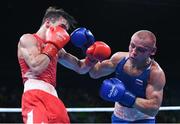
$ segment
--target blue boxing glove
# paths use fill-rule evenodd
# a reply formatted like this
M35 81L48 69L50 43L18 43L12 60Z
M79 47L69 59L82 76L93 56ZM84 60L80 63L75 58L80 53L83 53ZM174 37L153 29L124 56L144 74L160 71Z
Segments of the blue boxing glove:
M79 28L78 28L71 33L70 38L71 36L71 41L73 45L82 49L85 55L87 48L89 48L93 43L94 45L95 39L93 35L90 30L87 29L83 27Z
M136 97L135 95L130 92L126 90L123 82L116 78L109 78L111 79L107 79L103 81L100 91L100 97L105 100L108 101L114 102L118 102L122 105L128 107L132 107L135 101Z

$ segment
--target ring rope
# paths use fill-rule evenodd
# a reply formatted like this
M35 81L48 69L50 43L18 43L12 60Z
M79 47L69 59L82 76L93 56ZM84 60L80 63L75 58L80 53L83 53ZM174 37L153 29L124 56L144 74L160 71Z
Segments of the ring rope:
M112 107L94 107L92 108L67 108L67 111L70 112L113 112L114 108ZM160 111L170 111L174 110L172 111L179 110L180 110L180 106L163 106L165 107L160 107ZM20 112L23 110L20 108L0 108L0 112Z

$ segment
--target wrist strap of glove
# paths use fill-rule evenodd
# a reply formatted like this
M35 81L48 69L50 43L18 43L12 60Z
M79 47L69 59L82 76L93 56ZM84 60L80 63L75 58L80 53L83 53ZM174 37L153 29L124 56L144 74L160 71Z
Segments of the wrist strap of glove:
M46 45L42 51L42 53L47 55L50 59L55 56L56 56L56 55L58 51L58 49L52 44L49 43L47 44Z
M135 95L128 91L126 91L124 95L121 99L119 103L123 105L123 106L130 107L130 108L134 105L136 98L136 96Z
M86 57L85 60L85 64L89 66L91 66L97 63L97 60L90 57Z

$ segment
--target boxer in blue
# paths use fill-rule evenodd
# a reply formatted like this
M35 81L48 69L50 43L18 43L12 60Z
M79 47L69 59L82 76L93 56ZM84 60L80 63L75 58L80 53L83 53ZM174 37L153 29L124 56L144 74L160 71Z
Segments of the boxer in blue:
M112 55L110 59L99 62L89 71L90 76L95 79L115 73L115 76L109 79L104 80L100 89L100 94L101 98L107 101L115 102L115 107L114 111L112 115L112 123L155 123L155 117L157 114L161 105L163 98L163 89L165 85L166 80L164 72L160 66L152 57L156 52L156 38L154 34L150 31L146 30L141 30L136 32L132 35L131 40L129 46L129 52L118 52Z

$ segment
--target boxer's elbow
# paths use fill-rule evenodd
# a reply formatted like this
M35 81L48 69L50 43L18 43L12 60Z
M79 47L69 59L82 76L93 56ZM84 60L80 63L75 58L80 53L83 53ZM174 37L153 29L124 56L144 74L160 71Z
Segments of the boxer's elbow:
M158 105L153 105L151 109L149 111L148 115L152 116L156 116L158 113L160 106Z
M150 116L156 116L159 110L160 106L159 104L149 104L149 107L147 104L147 108L144 109L147 110L147 114Z
M44 62L46 61L40 63L36 62L32 62L30 66L29 66L32 72L34 72L36 74L40 74L41 73L48 67L49 63L50 62Z
M32 67L30 68L33 73L38 74L42 73L46 68L44 67L36 66L32 66L34 67L30 66Z
M87 74L88 71L81 69L77 70L75 70L77 73L83 75L83 74Z
M150 110L146 110L144 113L152 117L155 117L158 113L159 109L152 109Z
M99 76L98 73L90 71L89 74L90 77L94 79L97 79L101 77Z
M156 116L158 112L160 107L157 105L146 105L142 107L138 106L139 107L136 106L135 108L147 115L151 116L152 117Z
M154 110L154 111L149 114L149 115L153 117L157 115L158 114L158 110Z

